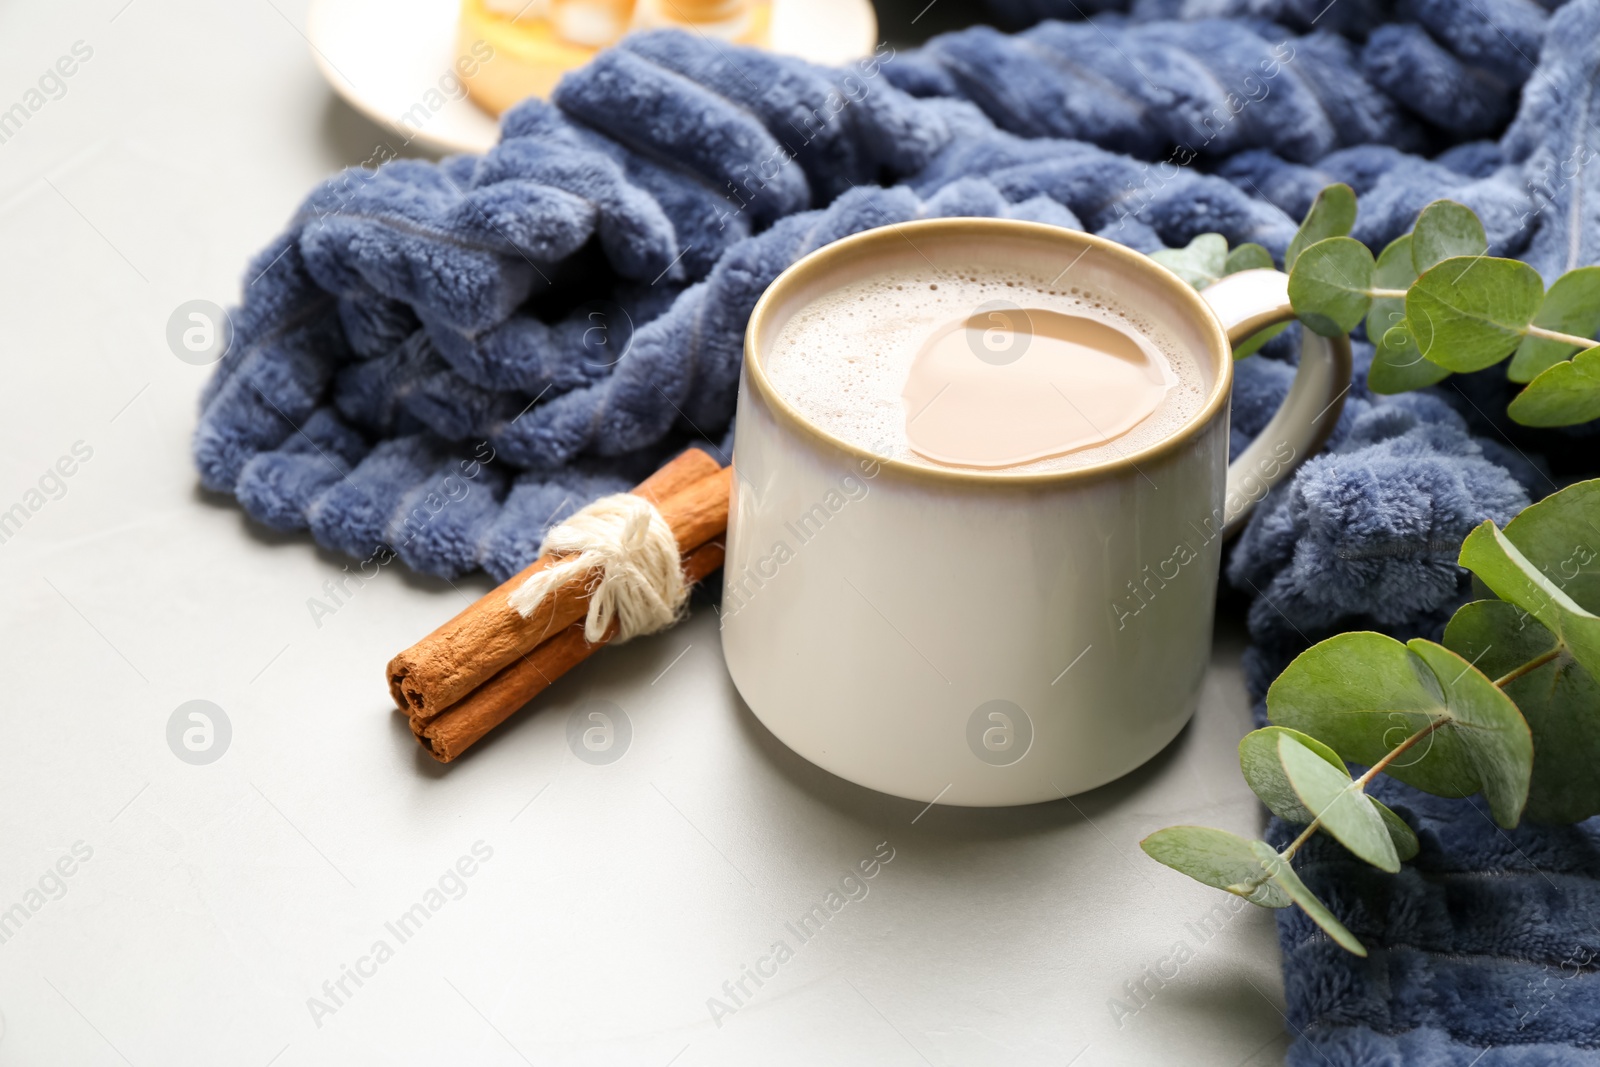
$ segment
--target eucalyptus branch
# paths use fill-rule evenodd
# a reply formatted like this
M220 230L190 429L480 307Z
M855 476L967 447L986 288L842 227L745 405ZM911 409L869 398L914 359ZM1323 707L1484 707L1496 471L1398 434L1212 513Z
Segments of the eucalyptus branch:
M1494 681L1496 687L1503 689L1512 682L1558 658L1563 650L1563 646L1559 644L1550 650L1517 667Z
M1364 793L1367 785L1396 759L1451 719L1440 717L1410 736L1375 763L1354 782L1356 788ZM1494 681L1496 687L1502 689L1510 683L1555 660L1561 654L1562 648L1558 643L1556 647L1526 662ZM1286 860L1290 859L1307 840L1321 828L1322 820L1320 814L1279 854Z
M1452 720L1442 715L1406 739L1373 765L1354 783L1364 791L1366 785L1378 774L1382 772L1396 759L1422 740Z
M1360 777L1354 780L1353 785L1357 791L1364 793L1368 783L1396 759L1450 720L1445 717L1440 717L1408 737L1374 764ZM1320 813L1280 854L1285 861L1292 858L1303 844L1322 827L1322 817Z
M1600 756L1600 573L1586 547L1600 525L1600 478L1567 487L1526 508L1502 530L1487 520L1464 540L1458 561L1496 596L1457 609L1440 642L1361 632L1340 633L1299 654L1266 693L1269 724L1240 741L1240 768L1248 786L1274 815L1303 829L1284 849L1205 826L1175 826L1156 831L1140 843L1150 857L1197 880L1270 908L1298 906L1340 946L1364 956L1363 946L1300 879L1289 861L1320 830L1378 869L1394 873L1419 851L1417 835L1402 817L1365 791L1378 774L1449 798L1481 794L1493 823L1509 830L1526 814L1544 823L1573 823L1600 814L1600 778L1588 772ZM1600 265L1568 271L1548 287L1528 263L1490 256L1485 230L1463 204L1437 200L1377 256L1351 235L1356 217L1356 198L1349 186L1331 185L1321 192L1282 257L1290 303L1303 326L1326 337L1346 335L1364 322L1375 352L1367 380L1375 393L1395 393L1434 385L1454 373L1473 373L1510 358L1508 376L1525 387L1506 412L1524 426L1562 426L1600 420L1600 313ZM1265 250L1250 244L1230 250L1221 234L1202 234L1185 247L1155 256L1200 289L1228 273L1273 265ZM1560 658L1561 685L1507 687ZM1391 748L1389 710L1423 726ZM1570 589L1548 577L1580 560L1586 581ZM1399 758L1436 733L1439 737L1410 761ZM1236 359L1258 348L1262 335L1236 349ZM1349 763L1368 767L1352 779ZM1535 737L1545 755L1535 761Z
M1600 347L1600 341L1541 327L1537 325L1529 324L1526 328L1527 333L1531 336L1574 346L1580 349L1586 349Z
M1297 852L1321 827L1320 816L1305 827L1299 835L1278 854L1286 861L1290 860Z
M1526 385L1506 409L1513 422L1539 427L1581 424L1600 418L1600 342L1591 339L1600 329L1600 265L1567 271L1546 288L1543 278L1527 262L1492 256L1481 220L1466 206L1446 199L1433 202L1421 211L1411 232L1396 237L1378 256L1351 235L1357 211L1353 194L1345 185L1324 188L1284 255L1289 297L1298 319L1310 330L1331 337L1349 333L1365 320L1367 337L1376 349L1367 377L1372 391L1390 395L1436 384L1453 373L1473 373L1511 358L1508 377Z

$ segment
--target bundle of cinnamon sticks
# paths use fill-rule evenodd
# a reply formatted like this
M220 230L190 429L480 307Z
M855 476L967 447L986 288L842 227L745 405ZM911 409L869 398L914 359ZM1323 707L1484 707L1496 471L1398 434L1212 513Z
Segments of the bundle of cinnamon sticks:
M545 555L390 661L387 673L389 688L398 708L406 713L418 741L440 762L450 762L573 667L612 640L616 632L615 623L599 642L586 641L583 622L597 574L584 574L565 582L526 618L508 604L508 597L534 574L554 564L560 557ZM680 551L686 584L697 582L722 566L731 472L702 450L689 449L630 491L652 503L671 529Z

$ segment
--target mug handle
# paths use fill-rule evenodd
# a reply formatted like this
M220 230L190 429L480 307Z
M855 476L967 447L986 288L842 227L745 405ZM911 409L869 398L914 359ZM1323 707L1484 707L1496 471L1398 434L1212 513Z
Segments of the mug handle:
M1229 537L1241 528L1256 503L1326 443L1340 416L1351 383L1352 357L1348 336L1326 338L1303 327L1299 367L1290 388L1276 413L1259 435L1227 468L1223 534ZM1200 292L1222 325L1231 345L1236 346L1266 327L1295 318L1287 292L1288 275L1275 269L1251 269L1227 275Z

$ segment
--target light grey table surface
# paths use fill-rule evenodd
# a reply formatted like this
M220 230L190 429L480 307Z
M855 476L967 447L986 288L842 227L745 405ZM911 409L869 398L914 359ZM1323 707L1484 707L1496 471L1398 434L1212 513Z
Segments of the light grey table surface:
M187 447L206 370L178 361L165 343L168 315L186 300L237 301L244 266L320 177L368 157L386 135L341 104L313 68L296 0L97 0L77 4L11 3L0 10L0 110L20 100L74 45L93 54L0 145L0 336L5 417L0 424L0 511L24 502L62 457L79 457L0 547L5 699L0 710L0 1065L633 1064L1111 1065L1167 1062L1228 1067L1279 1062L1287 1043L1272 915L1248 907L1204 935L1199 924L1225 898L1147 860L1136 842L1161 825L1194 821L1254 833L1260 816L1236 769L1235 742L1248 727L1237 620L1223 619L1198 718L1164 754L1121 781L1074 799L1017 810L970 810L885 798L814 769L771 737L738 698L724 671L714 615L704 609L675 631L604 653L448 771L421 755L380 684L385 660L488 587L417 579L393 565L320 619L307 606L344 564L303 537L270 534L198 490ZM566 743L570 712L589 699L614 700L633 725L628 752L609 766L580 762ZM191 766L168 748L168 719L197 698L223 709L232 733L221 759ZM807 942L787 927L874 853L893 857ZM417 903L439 905L403 942L389 927Z

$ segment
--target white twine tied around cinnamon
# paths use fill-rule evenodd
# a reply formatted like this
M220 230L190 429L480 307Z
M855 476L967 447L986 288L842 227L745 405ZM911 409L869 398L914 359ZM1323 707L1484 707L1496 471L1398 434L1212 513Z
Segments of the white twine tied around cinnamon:
M601 642L615 619L618 630L612 644L667 628L678 620L688 599L689 587L684 581L677 542L669 524L649 501L631 493L619 493L598 499L548 531L541 552L566 557L531 576L508 597L508 605L525 618L532 616L541 603L564 585L593 571L596 577L590 587L584 635L591 644Z

